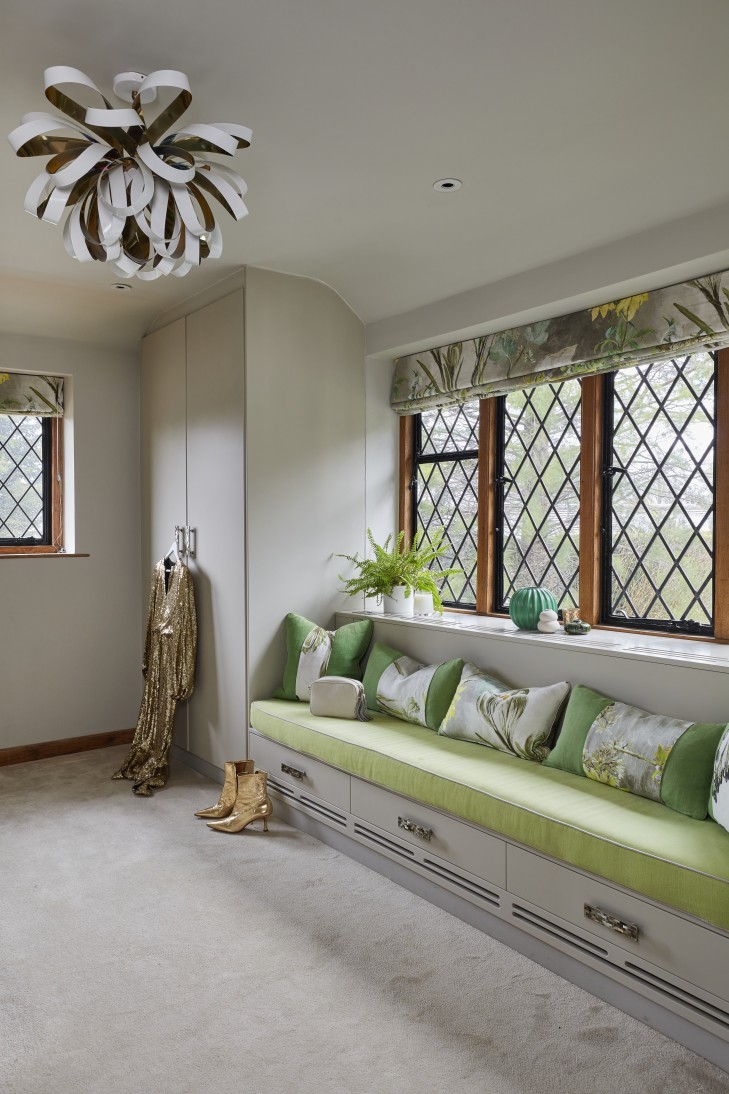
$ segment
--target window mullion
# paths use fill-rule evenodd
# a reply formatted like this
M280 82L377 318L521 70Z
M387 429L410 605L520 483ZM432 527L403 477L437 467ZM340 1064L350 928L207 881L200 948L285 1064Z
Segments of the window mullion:
M714 636L720 640L729 642L729 349L719 350L717 355L715 407L715 540Z
M487 398L480 401L479 412L478 512L478 521L476 610L480 613L489 613L495 611L494 580L495 518L496 502L495 488L497 445L497 415L499 399Z
M414 526L416 507L415 500L413 495L416 488L414 481L415 429L417 422L417 416L402 416L400 420L399 455L400 478L399 485L399 529L405 532L405 539L408 545L412 542L414 534Z
M602 513L603 417L604 376L588 376L581 380L580 495L579 584L579 605L581 618L592 626L600 621L600 548Z

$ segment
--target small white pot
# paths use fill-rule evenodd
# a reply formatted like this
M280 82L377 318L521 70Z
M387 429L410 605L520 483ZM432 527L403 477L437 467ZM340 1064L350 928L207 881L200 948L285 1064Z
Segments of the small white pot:
M414 594L411 588L407 586L394 586L390 595L385 594L383 598L384 604L384 612L387 614L393 614L403 616L413 616L414 612Z
M377 596L369 597L365 597L364 602L364 610L370 613L383 614L383 596L379 593Z

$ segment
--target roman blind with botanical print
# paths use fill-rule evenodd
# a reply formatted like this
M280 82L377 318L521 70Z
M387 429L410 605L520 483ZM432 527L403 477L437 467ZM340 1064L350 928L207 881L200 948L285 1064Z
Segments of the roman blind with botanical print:
M550 383L690 353L698 348L713 350L729 346L729 270L646 293L634 295L588 309L402 357L396 363L390 404L398 414L406 415L546 383Z
M64 415L64 382L62 377L54 376L7 372L0 371L0 415L28 415L59 418Z

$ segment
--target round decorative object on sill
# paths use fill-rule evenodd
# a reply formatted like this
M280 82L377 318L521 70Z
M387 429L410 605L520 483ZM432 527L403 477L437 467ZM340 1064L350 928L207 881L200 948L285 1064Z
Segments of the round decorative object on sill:
M512 595L509 605L509 616L519 629L534 631L538 629L540 613L547 610L557 611L557 604L555 598L547 589L540 587L525 587L518 590Z
M392 614L409 617L414 615L414 597L413 590L408 586L401 585L394 586L390 595L385 594L383 598L385 614Z
M569 635L583 635L588 633L591 628L589 624L577 618L565 623L564 628L565 633Z

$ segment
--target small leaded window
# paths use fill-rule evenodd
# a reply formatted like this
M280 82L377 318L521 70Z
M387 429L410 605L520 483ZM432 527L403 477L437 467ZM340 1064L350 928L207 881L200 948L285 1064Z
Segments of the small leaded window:
M33 547L52 544L52 418L30 415L0 415L0 547Z

